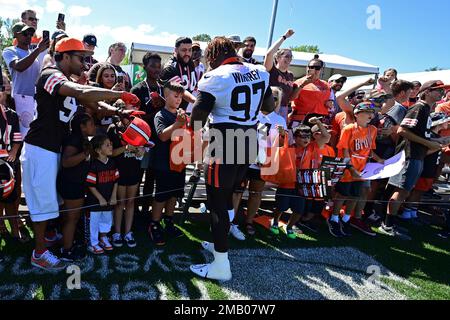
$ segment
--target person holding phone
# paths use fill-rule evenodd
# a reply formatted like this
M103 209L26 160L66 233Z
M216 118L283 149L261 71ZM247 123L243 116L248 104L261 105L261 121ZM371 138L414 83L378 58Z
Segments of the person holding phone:
M16 105L16 111L19 117L20 125L20 129L22 136L26 136L31 122L35 114L35 102L34 98L35 92L35 84L42 66L41 60L38 58L43 54L45 55L50 43L48 39L42 39L34 50L30 48L32 38L36 30L22 22L15 24L12 28L17 45L4 49L3 54L3 58L7 66L12 77L13 87L12 97L14 97Z

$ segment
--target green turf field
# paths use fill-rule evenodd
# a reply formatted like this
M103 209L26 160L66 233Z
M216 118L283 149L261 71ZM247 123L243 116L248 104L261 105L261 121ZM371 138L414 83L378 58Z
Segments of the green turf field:
M141 299L231 299L274 300L301 299L450 299L450 243L436 237L437 230L433 227L409 227L413 242L398 241L381 235L371 238L356 232L350 239L334 239L328 234L324 224L319 234L303 235L296 240L290 240L282 233L277 237L261 227L257 227L257 236L241 242L230 238L230 258L234 279L226 284L196 278L189 270L189 264L211 261L211 255L200 249L200 240L210 240L207 216L193 215L189 222L182 226L186 237L170 240L164 248L154 248L146 233L146 223L144 217L136 220L136 238L139 246L135 249L121 248L108 255L94 257L90 256L81 265L82 290L67 290L67 280L70 275L64 272L49 274L32 268L29 262L32 245L21 246L8 240L2 240L2 249L7 259L0 264L0 300L13 299L110 299L114 300ZM377 283L367 272L371 265L380 270L381 283Z

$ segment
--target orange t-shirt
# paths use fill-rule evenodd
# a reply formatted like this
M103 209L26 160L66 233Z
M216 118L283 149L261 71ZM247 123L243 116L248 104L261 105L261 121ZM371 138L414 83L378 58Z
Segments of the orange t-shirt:
M296 158L296 166L297 170L302 169L302 163L303 163L307 153L307 148L299 147L292 145L291 148L295 148ZM286 189L295 189L296 187L296 183L291 183L287 184L283 184L279 185L279 188Z
M293 121L303 121L307 114L311 114L328 115L329 111L325 103L330 99L331 93L331 89L327 82L320 80L318 80L313 83L308 84L301 90L298 98L293 101L293 107L294 115L292 118Z
M299 169L305 170L308 169L319 169L321 165L324 156L327 157L335 157L336 155L334 150L330 145L325 145L321 150L316 142L313 142L308 145L305 156L301 165Z
M351 113L344 111L337 114L336 114L336 115L332 121L332 134L335 136L340 137L343 128L346 126L355 122L355 118L354 117Z
M344 149L348 149L351 159L351 163L355 169L360 172L364 169L369 158L372 150L376 149L377 127L370 125L366 128L358 126L356 122L352 124L348 125L342 130L341 137L337 146L338 152L338 156L344 158ZM340 182L350 182L355 181L350 172L346 170Z
M446 103L441 104L436 107L436 112L440 112L444 113L448 116L450 116L450 102L446 102ZM441 137L446 137L450 136L450 129L446 130L444 130L439 133Z

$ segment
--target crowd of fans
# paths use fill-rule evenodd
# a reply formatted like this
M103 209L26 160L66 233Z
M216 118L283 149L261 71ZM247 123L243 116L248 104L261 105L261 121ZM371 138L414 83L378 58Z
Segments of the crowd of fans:
M76 262L86 257L86 249L96 255L125 246L132 248L137 246L133 230L135 213L140 212L149 216L148 236L155 245L163 246L168 238L177 238L184 235L173 222L177 201L184 196L186 171L177 172L171 169L171 137L175 130L185 128L199 92L199 82L208 70L203 63L201 46L186 36L176 40L173 57L163 66L161 56L152 52L145 54L142 63L147 76L145 80L133 86L130 76L120 67L127 50L125 43L114 43L109 47L107 61L99 62L93 58L98 38L91 33L78 40L66 34L64 21L56 21L56 30L52 35L38 34L38 20L34 11L28 10L21 15L21 21L13 26L14 46L2 50L5 68L2 73L0 131L1 197L0 234L21 244L32 240L26 225L33 227L35 247L30 261L35 267L51 270L64 268L64 262ZM275 112L260 112L258 128L270 130L267 147L276 140L295 149L297 170L319 169L324 157L350 158L350 165L334 189L332 202L301 197L296 183L278 184L270 231L278 236L284 212L292 210L283 232L293 240L301 232L317 232L316 218L326 213L329 232L335 237L348 237L356 230L372 237L378 233L406 240L410 238L408 231L398 225L398 219L417 222L419 205L425 193L433 195L433 186L449 158L449 144L450 87L437 80L423 83L400 80L395 69L386 70L378 80L370 79L342 92L347 76L336 73L326 81L320 79L326 66L318 54L307 64L305 77L296 80L290 68L294 53L281 47L295 32L290 29L268 49L263 65L270 75L270 83L276 106ZM249 168L241 187L235 190L234 203L229 205L230 233L240 241L257 233L254 223L266 184L261 177L259 162ZM368 162L382 163L403 150L406 154L406 163L401 173L386 180L364 181L360 175ZM151 144L135 147L123 137L137 111L151 129ZM243 63L259 64L253 57L257 39L248 36L242 43L238 36L230 36ZM249 196L244 226L238 226L242 194L248 186ZM23 188L31 219L20 217L18 208ZM196 163L191 182L199 179L203 163ZM56 255L46 248L61 244L61 251ZM449 232L448 226L438 235L447 239ZM367 86L373 86L373 90L361 90ZM379 208L375 201L386 203Z

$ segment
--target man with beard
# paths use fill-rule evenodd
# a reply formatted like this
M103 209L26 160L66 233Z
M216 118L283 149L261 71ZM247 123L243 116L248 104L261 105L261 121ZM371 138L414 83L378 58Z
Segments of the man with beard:
M240 50L240 54L243 58L244 62L252 64L260 64L253 58L253 54L255 50L256 46L256 40L254 37L250 36L244 40L244 43L245 47Z
M342 111L336 98L336 94L340 91L341 91L343 87L347 80L347 77L344 76L340 74L335 74L329 78L328 82L332 90L332 93L334 97L333 101L334 107L333 114L335 115L340 112Z
M196 88L198 81L195 66L192 60L192 40L187 37L181 37L176 40L174 55L166 64L162 71L160 79L162 83L173 82L177 82L181 84L185 90L183 97L183 101L180 106L184 110L186 110L189 104L195 102L195 98L192 94Z
M228 235L230 228L230 217L228 211L228 206L232 199L233 192L243 179L249 166L256 157L252 149L256 150L257 142L257 133L256 129L259 111L273 112L274 106L274 101L269 84L269 76L264 67L243 63L237 55L233 42L225 37L217 37L208 44L205 55L211 69L199 83L199 95L194 107L190 123L193 129L199 131L205 124L208 118L210 122L210 160L206 174L206 185L208 205L211 211L211 227L214 243L206 242L202 243L203 248L214 254L214 260L211 264L193 265L190 268L193 273L204 278L227 281L232 279L230 264L228 257ZM241 140L234 139L239 131L249 138ZM254 148L250 147L254 141Z

